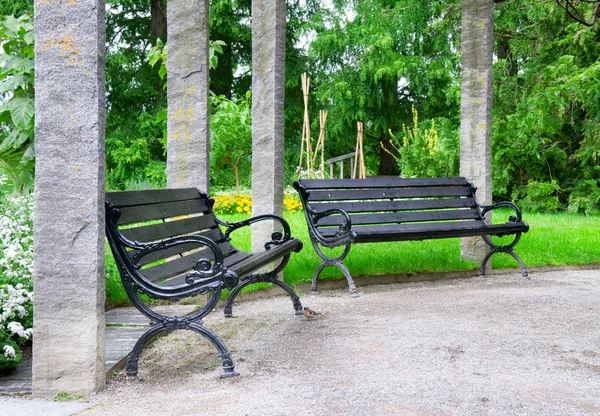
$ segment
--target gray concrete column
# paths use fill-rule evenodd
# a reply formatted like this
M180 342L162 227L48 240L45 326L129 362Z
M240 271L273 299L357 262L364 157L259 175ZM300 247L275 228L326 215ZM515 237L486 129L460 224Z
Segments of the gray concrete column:
M253 215L272 214L282 215L283 207L284 155L284 107L285 73L286 9L285 0L252 0L252 100L253 134L252 181ZM264 249L264 242L270 240L270 235L275 229L271 222L263 222L253 225L252 250Z
M168 188L196 187L208 193L209 187L209 175L210 161L209 157L210 141L209 114L209 57L208 0L169 0L167 7L168 45L167 75L168 81L168 111L167 180Z
M40 1L35 4L35 141L36 159L34 237L34 290L33 392L37 395L52 395L59 391L89 393L101 388L105 382L105 332L104 219L105 47L105 0L75 0L71 1Z
M462 0L462 73L460 141L460 174L478 186L477 197L481 204L490 204L492 200L491 126L492 118L493 84L493 44L494 0ZM482 260L489 248L480 237L461 239L461 255L466 258Z

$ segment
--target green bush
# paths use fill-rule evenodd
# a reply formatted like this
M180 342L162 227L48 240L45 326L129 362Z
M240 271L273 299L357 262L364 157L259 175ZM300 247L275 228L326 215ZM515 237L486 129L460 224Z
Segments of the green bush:
M518 199L521 209L535 213L540 212L556 212L561 206L558 195L560 191L560 188L556 181L552 180L551 182L547 182L529 181L522 191L524 198L512 198L514 199Z
M403 125L401 137L389 132L391 138L390 142L396 151L397 155L390 153L396 160L402 177L429 177L452 176L457 175L459 168L459 136L446 119L438 119L440 124L443 128L441 136L436 127L436 119L419 123L417 110L412 107L413 123L410 127ZM382 145L383 150L388 150Z

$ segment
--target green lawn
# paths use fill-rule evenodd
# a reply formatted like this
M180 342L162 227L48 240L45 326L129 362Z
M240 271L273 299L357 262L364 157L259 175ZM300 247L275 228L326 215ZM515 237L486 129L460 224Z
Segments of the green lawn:
M530 226L529 232L523 235L515 249L527 267L567 265L600 264L600 217L588 217L563 213L557 214L532 214L524 213L523 218ZM479 268L475 261L465 261L460 258L459 238L434 240L385 243L355 244L344 262L353 276L404 273L460 271ZM285 280L292 284L309 282L320 261L310 242L303 213L297 212L283 215L290 224L292 235L304 241L304 249L299 253L293 253L290 262L285 270ZM493 268L518 268L517 262L509 255L501 253L492 257ZM234 241L240 248L249 249L250 230L240 230ZM343 275L337 268L328 267L321 274L322 279L342 279ZM494 213L495 222L504 222L509 211L503 211L498 214ZM497 240L508 244L514 237L505 237ZM243 218L231 216L226 220L233 221Z
M600 264L600 217L588 217L564 213L556 214L532 214L524 213L523 218L530 226L530 231L523 235L516 249L527 267L569 265ZM478 264L473 261L467 261L460 258L459 238L434 240L387 243L355 244L344 262L353 276L368 275L381 275L399 273L443 272L478 269ZM290 224L293 236L304 241L304 249L299 253L292 253L291 259L285 270L285 280L292 285L311 281L312 276L320 261L310 242L303 212L285 213L284 217ZM107 296L114 304L124 304L126 298L110 255L107 255L107 269L109 276L107 283ZM250 227L245 227L232 233L233 243L242 250L250 250ZM500 253L492 257L493 268L518 268L517 262L507 254ZM321 273L321 279L344 279L343 275L337 268L329 267ZM504 222L510 211L503 211L498 214L494 213L494 222ZM227 221L237 221L248 217L243 215L227 215L220 218ZM508 244L514 237L504 237L501 241Z

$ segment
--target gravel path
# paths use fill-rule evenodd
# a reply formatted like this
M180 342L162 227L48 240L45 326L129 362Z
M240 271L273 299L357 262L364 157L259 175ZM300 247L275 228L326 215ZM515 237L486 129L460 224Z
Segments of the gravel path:
M225 320L220 312L211 314L204 323L222 337L231 350L241 376L231 379L219 379L220 368L213 349L195 333L179 331L157 341L140 362L140 380L111 377L106 390L90 398L89 408L77 415L467 415L600 415L600 269L538 273L533 273L530 280L523 279L518 273L482 278L457 279L433 282L362 287L361 296L353 299L344 291L321 292L316 296L302 295L302 303L322 313L312 321L295 315L289 298L281 297L245 302L234 307L234 318Z

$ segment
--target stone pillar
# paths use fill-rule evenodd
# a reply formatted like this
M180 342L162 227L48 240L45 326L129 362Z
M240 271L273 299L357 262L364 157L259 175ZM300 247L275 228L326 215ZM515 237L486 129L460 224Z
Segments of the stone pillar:
M170 0L167 7L168 43L167 77L168 81L168 108L167 183L169 188L196 187L206 192L209 190L209 175L210 161L209 157L210 141L209 114L209 57L208 0Z
M472 182L478 188L477 197L480 204L490 204L492 200L491 128L492 116L493 86L493 44L494 0L462 0L462 77L461 100L460 149L460 174ZM489 248L480 237L461 239L461 256L471 259L482 260Z
M36 159L34 237L34 290L33 394L45 396L62 391L88 393L98 390L105 385L105 339L104 210L105 56L105 0L73 0L69 1L40 1L35 4L35 76L36 82L35 117L35 143Z
M252 99L253 135L252 177L253 215L274 214L281 215L283 210L284 150L284 110L286 19L286 0L253 0L252 5ZM262 222L253 225L252 246L253 250L264 249L264 242L269 241L275 225L270 222Z

